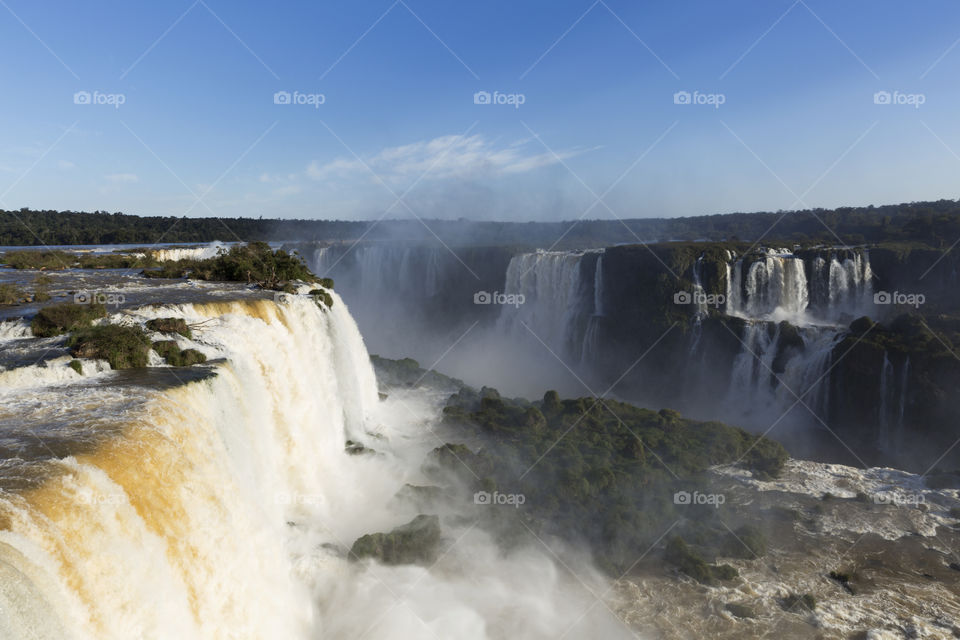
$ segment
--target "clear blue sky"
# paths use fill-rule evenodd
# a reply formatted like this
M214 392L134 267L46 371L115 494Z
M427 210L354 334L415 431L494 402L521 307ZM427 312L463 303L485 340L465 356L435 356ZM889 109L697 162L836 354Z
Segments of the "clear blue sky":
M623 0L438 2L422 0L253 3L221 0L147 2L2 0L0 10L0 45L3 49L0 158L0 207L119 211L140 214L339 218L436 217L524 220L669 216L957 198L960 172L960 4L952 0L913 2L804 0L628 2ZM519 94L523 104L474 104L478 91ZM275 104L275 92L295 94L308 104ZM676 104L677 91L686 91L709 104ZM879 90L907 104L875 104ZM75 104L78 91L109 104Z

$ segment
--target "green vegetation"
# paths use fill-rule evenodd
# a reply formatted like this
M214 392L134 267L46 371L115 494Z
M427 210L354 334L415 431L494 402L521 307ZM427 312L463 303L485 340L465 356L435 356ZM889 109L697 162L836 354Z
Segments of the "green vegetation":
M151 343L146 333L139 327L112 325L102 325L97 327L82 328L74 331L68 339L66 344L74 357L103 359L108 361L114 370L147 366Z
M109 269L142 268L155 265L156 261L148 257L138 257L128 253L112 253L108 254L96 253L73 253L61 250L26 250L22 251L9 251L0 257L0 263L15 269L60 270L72 268L93 269Z
M33 319L31 323L31 330L36 337L50 337L91 326L93 320L105 317L107 314L105 306L101 304L86 304L62 303L42 308Z
M695 492L709 485L705 472L712 465L738 463L760 474L778 475L789 455L779 444L720 423L689 421L673 410L650 411L615 401L590 398L563 400L554 392L548 392L540 403L504 399L493 389L472 390L465 387L452 397L444 410L445 422L451 429L463 428L482 442L476 452L461 444L448 444L433 451L431 463L457 472L474 490L524 495L523 516L550 535L587 538L600 565L614 572L627 570L642 550L652 545L672 522L687 520L677 532L696 542L699 548L715 556L733 549L728 530L716 519L716 506L675 502L677 491ZM758 556L766 552L766 543L757 529L741 528L745 543ZM747 551L739 541L734 540L738 557ZM687 567L702 578L702 572L692 564Z
M49 290L50 285L53 283L53 279L49 276L44 274L38 274L33 283L34 287L32 298L32 302L45 302L50 300L51 296Z
M744 525L731 534L726 543L725 548L725 555L736 558L747 559L753 559L763 557L767 551L767 545L765 537L760 530L751 525Z
M185 367L206 362L206 356L202 353L194 349L189 349L181 350L175 341L171 340L153 342L152 347L162 358L163 357L170 366L179 367Z
M146 328L149 330L162 333L177 333L189 339L192 335L191 331L185 320L181 318L167 317L169 318L160 318L152 319L146 322Z
M378 355L371 355L370 358L377 374L377 379L389 386L406 387L417 385L423 385L451 391L458 391L466 386L463 381L439 373L433 370L422 369L416 360L409 358L395 360L382 357Z
M69 362L68 365L69 367L82 376L82 364L80 360L74 359Z
M385 564L391 565L416 563L431 564L436 560L441 534L439 517L435 515L419 515L410 522L394 529L389 533L378 533L365 535L355 541L349 553L352 559L374 558Z
M0 262L15 269L59 270L69 268L76 263L76 256L64 251L10 251L0 256Z
M678 570L703 584L711 585L721 581L726 581L734 579L739 576L736 569L728 565L712 566L690 548L682 537L674 536L667 543L664 557L667 562L677 567Z
M333 298L326 289L314 289L309 292L309 295L313 297L317 305L322 309L326 308L328 309L333 307Z
M282 250L273 251L265 242L254 242L247 245L238 245L231 247L229 251L212 258L201 260L184 260L164 263L158 270L144 271L143 276L161 278L176 278L189 277L202 280L253 283L267 289L281 290L292 280L312 281L317 279L307 268L300 257Z
M434 241L433 232L448 245L463 245L467 239L476 246L535 245L550 244L563 235L563 243L557 248L599 246L621 243L625 237L751 242L763 236L768 243L835 244L837 236L846 244L886 242L940 248L950 247L960 234L960 202L949 200L851 208L819 209L791 212L734 213L683 218L656 218L616 220L585 220L571 228L569 222L537 223L481 222L429 219L429 233L418 221L392 220L381 221L285 220L246 218L200 218L144 217L107 212L37 211L25 209L0 213L0 245L87 244L177 242L208 242L221 239L228 228L230 236L245 241L262 241L277 237L298 238L308 241L352 241L362 237L374 242L406 237L412 241Z
M14 284L6 283L0 285L0 305L10 305L19 304L25 301L28 297L25 292L24 292Z

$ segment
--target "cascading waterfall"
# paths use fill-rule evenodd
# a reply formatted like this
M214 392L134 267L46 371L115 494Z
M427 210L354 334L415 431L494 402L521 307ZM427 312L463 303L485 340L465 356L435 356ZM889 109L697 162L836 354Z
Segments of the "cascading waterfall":
M910 357L907 355L902 368L899 383L900 392L899 397L898 415L897 424L897 433L901 435L904 433L904 422L908 388L909 378Z
M833 250L825 257L818 255L811 262L812 281L810 295L812 308L816 315L833 320L843 314L852 315L859 315L869 311L873 290L873 276L869 259L869 252L865 249L861 251Z
M883 362L881 368L878 413L879 434L877 440L879 448L884 451L888 451L890 446L889 400L889 384L890 380L894 375L894 368L888 357L888 352L884 351Z
M889 359L889 354L885 351L881 367L878 412L877 418L878 424L878 447L885 452L893 452L900 445L904 432L904 421L907 399L910 360L908 355L899 366L899 375L895 364Z
M340 456L345 438L367 439L366 420L378 401L374 375L359 335L344 307L324 313L308 299L284 309L267 300L143 310L141 316L177 315L203 325L201 343L205 352L228 359L213 378L155 394L142 408L115 426L122 434L91 451L48 463L50 477L39 489L0 500L0 556L7 578L0 597L0 611L5 629L25 624L19 613L38 605L22 599L25 593L36 594L50 614L41 628L57 637L102 638L161 637L306 637L314 624L309 591L294 578L285 544L291 540L287 522L303 522L305 505L282 496L312 496L318 516L335 514L352 496L328 480L332 472L359 479Z
M708 314L708 306L706 300L705 291L702 285L702 269L703 257L702 255L697 258L692 267L693 283L693 302L695 306L693 317L693 322L692 335L690 340L689 355L695 354L699 346L702 335L702 321Z
M732 281L729 286L730 295L727 308L729 314L753 318L761 318L766 317L778 319L796 318L806 310L809 298L805 271L803 261L793 256L785 249L776 250L770 249L763 258L754 261L747 266L745 277L743 259L736 261Z
M155 249L151 251L154 258L160 261L174 261L188 259L198 260L216 257L221 251L225 251L228 247L224 244L219 242L214 242L205 246L188 248L172 247L161 249Z
M177 316L195 326L193 340L178 338L214 358L215 376L166 390L109 387L109 372L99 374L100 384L36 380L18 389L3 388L4 407L73 407L76 417L90 415L87 429L101 434L97 446L78 449L74 456L37 462L43 469L42 483L30 490L0 493L0 630L15 637L96 639L129 638L404 638L419 635L485 638L494 630L519 637L557 637L572 628L577 638L586 636L579 623L617 635L616 621L590 613L582 584L558 571L552 559L533 547L504 555L484 532L455 522L449 535L458 541L441 558L449 565L435 573L416 566L388 567L345 559L343 549L361 534L392 528L416 515L416 506L397 503L396 494L407 483L424 483L420 463L437 442L424 423L437 418L436 402L407 389L381 402L364 343L342 300L335 293L332 309L322 310L306 295L284 304L263 300L157 306L115 315L115 322L142 322L151 318ZM349 455L343 450L348 439L377 450L379 455ZM594 571L577 572L600 593L605 582ZM40 393L74 398L64 403L34 401ZM521 615L510 612L517 600L527 603ZM106 411L105 400L121 404L117 412Z
M498 322L498 329L508 335L525 340L533 338L544 343L559 356L579 361L581 355L586 320L596 308L596 297L592 289L595 278L584 277L581 263L585 254L580 252L539 251L535 253L520 254L511 259L506 275L505 294L523 295L524 303L517 308L504 307Z
M593 286L593 312L588 321L587 328L585 333L579 361L583 365L588 365L597 361L600 345L601 320L604 316L603 265L603 253L598 256L595 268Z
M734 360L731 372L727 402L729 410L746 416L751 414L759 408L771 403L771 374L779 333L779 328L771 332L767 323L751 322L744 326L743 349ZM746 406L743 398L751 398L751 402Z
M775 418L778 407L782 412L794 404L801 421L817 423L825 418L829 405L829 378L827 374L833 348L844 331L835 324L848 322L852 315L865 310L872 297L872 276L867 251L825 249L810 258L801 258L784 249L767 249L760 256L744 257L726 265L727 289L726 314L749 320L742 337L744 346L734 362L727 404L749 420L748 414ZM785 320L795 326L803 346L781 344L779 327L770 326ZM752 397L751 408L744 412L740 407L745 397ZM775 377L771 371L774 361L779 362L780 372Z
M801 344L785 344L780 325L759 321L751 321L744 327L743 348L734 361L726 403L729 414L749 424L779 421L793 414L797 424L815 425L824 420L829 403L829 379L823 374L828 370L834 346L841 335L832 330L816 327L797 329Z
M727 268L727 314L753 319L788 320L795 324L805 324L813 322L834 322L845 314L852 315L864 312L871 301L873 277L867 250L828 250L807 260L795 256L786 249L767 249L761 257L748 260L743 257Z

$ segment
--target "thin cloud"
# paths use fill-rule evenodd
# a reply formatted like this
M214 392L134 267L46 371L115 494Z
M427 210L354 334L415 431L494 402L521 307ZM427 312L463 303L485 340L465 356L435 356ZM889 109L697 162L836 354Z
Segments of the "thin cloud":
M582 153L581 149L563 150L556 153L529 150L531 140L523 140L506 146L498 145L479 134L469 136L450 135L400 146L386 148L374 155L361 159L340 157L324 165L314 161L306 168L306 175L315 180L343 177L362 172L369 172L368 167L385 180L397 182L413 179L425 174L432 179L491 177L523 173L558 163Z

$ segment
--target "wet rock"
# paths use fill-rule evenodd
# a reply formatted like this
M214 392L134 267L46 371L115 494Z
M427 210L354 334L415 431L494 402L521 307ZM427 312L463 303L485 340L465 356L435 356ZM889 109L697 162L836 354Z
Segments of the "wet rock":
M421 514L408 523L394 529L388 533L376 533L363 536L355 541L350 551L350 555L352 559L374 558L385 564L391 565L408 564L430 564L435 561L441 537L441 530L438 516Z

